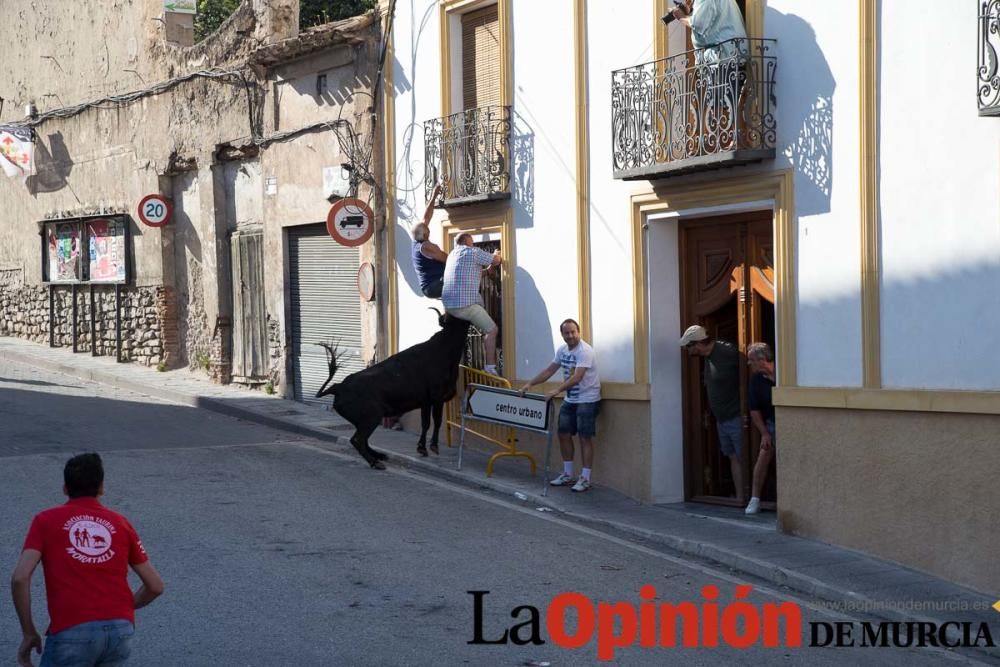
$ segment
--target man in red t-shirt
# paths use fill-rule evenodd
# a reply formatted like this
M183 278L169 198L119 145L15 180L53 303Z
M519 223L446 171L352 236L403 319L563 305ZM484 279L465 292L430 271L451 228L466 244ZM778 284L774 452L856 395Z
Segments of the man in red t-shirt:
M43 566L50 623L40 666L54 664L87 667L116 667L126 662L131 650L131 638L134 632L134 610L147 605L163 592L163 582L150 562L135 530L125 517L104 507L97 499L103 492L104 471L100 456L96 452L72 457L64 468L64 492L69 498L68 503L45 510L34 517L12 578L13 599L23 635L18 652L18 665L31 667L31 650L41 653L41 639L34 625L31 612L31 576L40 561ZM127 569L130 565L143 583L133 594L129 587Z

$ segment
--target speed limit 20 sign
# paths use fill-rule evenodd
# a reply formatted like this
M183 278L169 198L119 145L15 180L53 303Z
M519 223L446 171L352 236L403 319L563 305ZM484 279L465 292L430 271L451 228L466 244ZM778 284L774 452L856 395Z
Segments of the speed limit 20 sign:
M162 227L168 223L172 215L172 204L168 198L159 194L151 194L144 197L140 202L138 209L138 216L141 222L152 227Z

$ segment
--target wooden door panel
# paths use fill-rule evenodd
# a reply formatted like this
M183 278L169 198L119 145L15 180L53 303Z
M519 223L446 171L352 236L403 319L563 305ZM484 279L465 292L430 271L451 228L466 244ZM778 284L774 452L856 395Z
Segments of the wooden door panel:
M762 340L774 345L774 249L770 213L754 213L687 222L681 226L682 288L682 314L684 327L694 324L703 325L712 338L733 343L742 353L751 342ZM735 494L728 460L719 451L715 423L711 415L702 380L702 359L687 357L683 366L685 461L686 472L685 481L687 497L726 504L736 504L730 496ZM741 403L744 425L743 477L745 490L749 491L759 438L750 424L747 400L748 368L741 364ZM765 500L774 499L773 484L765 492Z

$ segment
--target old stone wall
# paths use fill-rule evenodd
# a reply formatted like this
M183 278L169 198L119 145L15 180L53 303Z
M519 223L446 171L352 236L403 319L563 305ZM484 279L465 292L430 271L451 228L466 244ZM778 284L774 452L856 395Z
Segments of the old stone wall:
M121 287L121 316L122 360L154 367L162 362L169 366L171 362L171 353L176 347L176 328L170 290L162 287ZM0 287L0 335L14 336L45 344L50 341L50 287L32 285L12 288ZM76 293L77 352L90 352L94 344L98 356L116 356L115 286L102 285L93 287L94 324L91 328L91 287L79 286ZM70 348L73 344L73 287L56 285L53 289L52 339L56 346Z
M298 33L297 0L245 0L219 31L195 46L183 48L165 42L158 0L109 0L91 5L67 4L65 12L34 12L18 3L0 3L0 22L11 27L11 58L0 59L0 84L6 103L0 103L0 123L25 123L25 104L34 101L35 174L25 180L0 177L0 254L0 333L49 342L48 295L39 249L39 223L105 214L129 216L130 269L122 315L123 357L140 363L201 368L222 383L231 378L232 295L229 232L243 224L261 225L266 236L264 278L268 378L276 389L284 385L288 339L282 247L284 225L321 222L329 210L327 175L350 163L362 177L368 177L373 126L369 111L377 58L379 24L371 15ZM104 301L113 288L98 286L95 332L89 330L89 285L79 285L77 307L77 349L109 354L107 335L114 339L113 308ZM173 217L167 227L151 228L138 221L137 203L149 193L162 193L173 198ZM72 344L70 286L57 287L56 343ZM369 199L371 183L354 183L358 196Z

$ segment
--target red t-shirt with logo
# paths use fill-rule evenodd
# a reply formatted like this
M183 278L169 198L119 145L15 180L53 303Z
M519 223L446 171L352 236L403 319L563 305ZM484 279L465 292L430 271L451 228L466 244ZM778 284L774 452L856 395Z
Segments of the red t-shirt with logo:
M128 566L144 563L148 557L135 530L125 517L106 508L94 497L73 498L63 505L51 508L35 515L22 548L41 552L50 622L48 634L54 634L73 626L92 621L124 619L134 623L134 603L127 576Z

